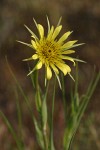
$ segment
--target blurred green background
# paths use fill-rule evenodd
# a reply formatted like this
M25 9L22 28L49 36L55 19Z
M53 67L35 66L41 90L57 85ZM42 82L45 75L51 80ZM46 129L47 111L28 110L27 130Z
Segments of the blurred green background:
M14 126L17 133L17 122L16 103L14 90L16 87L15 83L9 71L5 60L5 56L7 56L10 65L18 80L30 99L30 100L34 108L34 91L32 91L32 87L30 79L26 76L28 72L28 66L26 62L22 62L22 59L29 57L33 54L33 50L27 47L16 42L16 40L19 40L30 43L30 35L23 25L26 24L30 28L36 33L37 33L33 20L33 16L39 24L40 23L47 29L46 15L48 15L51 23L52 24L56 25L58 20L62 15L62 23L63 27L62 34L68 30L74 31L69 39L74 40L79 40L79 43L86 43L85 45L75 48L76 52L75 57L77 56L81 59L87 62L87 64L79 63L79 93L81 94L85 92L91 79L92 73L93 75L94 66L96 66L96 72L100 71L100 0L49 0L0 0L0 108L6 115ZM100 150L100 83L99 83L85 113L85 114L81 122L81 124L76 136L72 150ZM23 133L26 145L26 150L32 150L38 148L35 143L36 141L34 133L34 128L26 106L20 94L19 96L23 117ZM61 97L61 92L58 86L57 88L56 96L55 121L55 134L54 132L55 143L57 150L61 150L61 137L63 133L64 124L63 119L63 113ZM16 150L16 146L12 136L7 129L1 117L0 120L0 147L2 147L2 150ZM74 84L68 76L65 77L66 89L66 99L67 101L70 97L71 84ZM41 87L43 83L42 79L43 75L43 70L41 70L39 78ZM75 72L73 67L72 72L73 76ZM30 63L31 68L35 64ZM51 81L51 86L53 85L53 81ZM50 94L52 90L48 93Z

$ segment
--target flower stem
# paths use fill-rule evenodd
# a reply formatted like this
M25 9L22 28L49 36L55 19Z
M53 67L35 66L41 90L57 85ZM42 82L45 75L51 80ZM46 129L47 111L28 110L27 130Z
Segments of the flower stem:
M54 110L54 106L55 102L54 104L55 100L55 96L56 84L56 77L55 75L54 84L53 96L52 101L52 107L51 116L50 129L50 150L54 150L54 146L53 133L53 118Z
M47 113L47 104L46 104L48 89L49 85L49 81L47 84L45 93L42 105L43 105L46 107L42 107L45 109L45 115L44 113L43 115L43 112L42 113L42 119L41 117L42 121L42 130L44 145L44 150L48 150L48 142L47 129L47 115L46 117ZM41 111L44 111L44 110L43 110ZM45 104L46 105L44 105L44 104ZM43 117L44 117L44 118L43 119Z
M64 111L64 115L65 119L63 120L65 120L65 124L68 124L66 123L67 115L67 109L66 102L65 93L65 89L64 78L63 74L61 74L62 80L62 90L63 102Z
M44 146L44 150L48 150L48 144L47 135L47 131L46 127L42 129L43 134Z

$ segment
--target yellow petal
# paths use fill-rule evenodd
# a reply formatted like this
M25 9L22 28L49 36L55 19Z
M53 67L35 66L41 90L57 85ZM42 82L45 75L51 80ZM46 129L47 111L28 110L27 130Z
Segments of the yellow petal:
M63 59L64 59L72 61L74 64L75 67L75 63L74 59L68 56L61 55L63 56L59 56Z
M72 46L74 45L72 44L74 44L78 41L76 40L72 41L70 41L64 44L61 48L68 48Z
M58 41L58 43L65 41L72 32L69 31L65 33Z
M62 29L62 25L61 25L57 27L56 28L54 31L53 36L52 34L52 39L55 39L61 30Z
M59 74L59 72L57 68L56 68L54 64L50 64L50 65L56 74Z
M70 72L71 72L71 68L67 65L63 63L59 63L59 61L56 65L64 74L65 75Z
M47 39L50 39L52 36L54 30L54 26L52 26L49 33L48 34Z
M35 59L33 60L38 59L38 55L36 54L35 53L32 57L32 59Z
M47 75L47 79L50 80L52 76L52 72L49 66L46 66Z
M42 67L42 62L40 60L36 66L36 69L41 69Z
M35 41L31 40L32 46L36 49L37 48L36 43Z
M40 36L40 38L43 38L44 36L44 29L42 25L38 24L38 29Z
M73 50L66 50L61 53L63 54L71 54L76 52Z

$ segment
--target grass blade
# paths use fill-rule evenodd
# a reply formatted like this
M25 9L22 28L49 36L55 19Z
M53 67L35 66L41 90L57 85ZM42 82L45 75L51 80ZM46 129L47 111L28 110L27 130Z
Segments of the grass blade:
M17 146L18 150L22 150L22 148L21 141L20 141L18 136L16 134L11 124L3 113L4 112L0 111L0 115L3 119L6 125L11 133L12 134Z
M28 97L27 97L22 88L20 84L14 74L10 67L6 56L6 62L9 70L17 86L25 101L27 105L29 110L32 117L32 120L34 120L33 117L34 119L34 115L30 104L29 101Z

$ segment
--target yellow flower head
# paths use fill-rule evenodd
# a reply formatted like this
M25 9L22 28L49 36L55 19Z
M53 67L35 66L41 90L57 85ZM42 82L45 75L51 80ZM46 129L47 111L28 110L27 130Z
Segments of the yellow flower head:
M71 67L66 64L65 60L69 60L69 61L73 62L73 63L75 67L75 61L80 61L80 60L67 56L75 52L75 50L71 49L77 46L81 45L83 44L76 44L77 40L64 42L66 41L66 40L72 32L70 31L67 32L63 34L61 38L58 39L57 37L59 34L62 28L62 25L60 25L60 20L56 28L53 27L55 26L50 26L49 20L47 16L48 30L48 32L46 36L44 33L44 29L42 25L41 24L37 24L35 20L34 21L37 29L39 33L39 37L37 37L25 24L25 26L31 34L31 44L23 43L25 42L17 41L28 46L34 49L34 53L31 58L25 59L25 61L32 60L38 60L36 65L33 69L28 75L29 75L34 72L33 71L37 69L41 69L44 64L46 71L46 79L51 79L52 75L52 71L54 71L55 75L58 76L60 70L61 71L62 71L64 75L69 74L71 77L70 71L71 73Z

